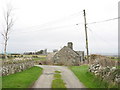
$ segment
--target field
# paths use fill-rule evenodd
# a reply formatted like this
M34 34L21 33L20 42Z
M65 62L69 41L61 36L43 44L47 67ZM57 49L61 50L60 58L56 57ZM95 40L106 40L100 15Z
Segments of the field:
M46 60L46 55L11 55L13 56L9 55L8 54L9 58L6 59L8 60L12 60L19 57L20 58L24 58L22 57L27 58L32 58L34 60L44 60L42 61ZM5 60L1 58L0 58L0 60Z
M27 88L31 86L38 78L42 73L42 68L34 66L35 67L33 67L22 72L17 72L19 73L9 75L7 76L3 76L2 79L2 85L3 83L2 88Z
M111 59L114 60L120 60L120 59Z
M33 58L33 60L38 60L45 61L46 59L46 57L40 57L38 58Z
M71 66L70 68L73 72L84 85L88 88L109 88L107 87L111 88L116 86L109 85L107 82L103 81L102 81L97 77L89 72L88 71L88 66L86 65L82 65L84 66Z
M42 57L46 57L46 55L23 55L23 57L35 57L36 56L41 58Z
M35 60L40 60L45 61L46 59L46 55L23 55L23 57L32 57L34 61Z

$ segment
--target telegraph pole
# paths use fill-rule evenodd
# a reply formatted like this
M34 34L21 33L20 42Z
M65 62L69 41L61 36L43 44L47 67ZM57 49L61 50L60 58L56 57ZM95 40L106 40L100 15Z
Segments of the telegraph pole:
M88 40L87 31L87 27L86 18L86 14L84 9L83 11L84 15L84 19L85 31L86 43L87 56L88 63L89 63L89 59L88 54L89 56L88 44Z

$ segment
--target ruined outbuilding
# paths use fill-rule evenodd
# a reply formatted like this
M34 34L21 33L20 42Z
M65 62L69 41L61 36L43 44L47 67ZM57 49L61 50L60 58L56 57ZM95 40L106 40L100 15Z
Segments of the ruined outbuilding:
M84 51L74 51L73 48L73 43L72 42L68 42L68 45L63 47L62 49L57 52L56 51L53 55L52 53L53 57L52 55L51 58L49 56L49 60L53 61L54 64L61 65L79 65L80 63L80 62L84 61Z

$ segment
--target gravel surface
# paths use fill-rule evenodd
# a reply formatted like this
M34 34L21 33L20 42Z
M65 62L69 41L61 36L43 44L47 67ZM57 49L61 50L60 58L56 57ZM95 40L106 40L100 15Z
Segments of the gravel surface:
M64 66L58 66L44 65L35 65L43 68L43 73L38 79L35 83L32 88L51 88L52 80L54 80L53 76L54 76L55 71L61 71L62 78L66 84L66 87L69 88L85 88L85 87L78 79L73 73L73 72L66 67Z

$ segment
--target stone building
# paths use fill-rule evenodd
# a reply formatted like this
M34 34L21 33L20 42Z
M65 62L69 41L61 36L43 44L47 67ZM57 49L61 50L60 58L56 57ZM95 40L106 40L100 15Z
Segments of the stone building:
M53 58L51 58L54 64L63 65L79 65L82 60L83 62L84 58L84 51L74 51L73 48L73 43L72 42L68 42L68 45L63 47L63 48L54 54L52 55L55 55L51 57Z

